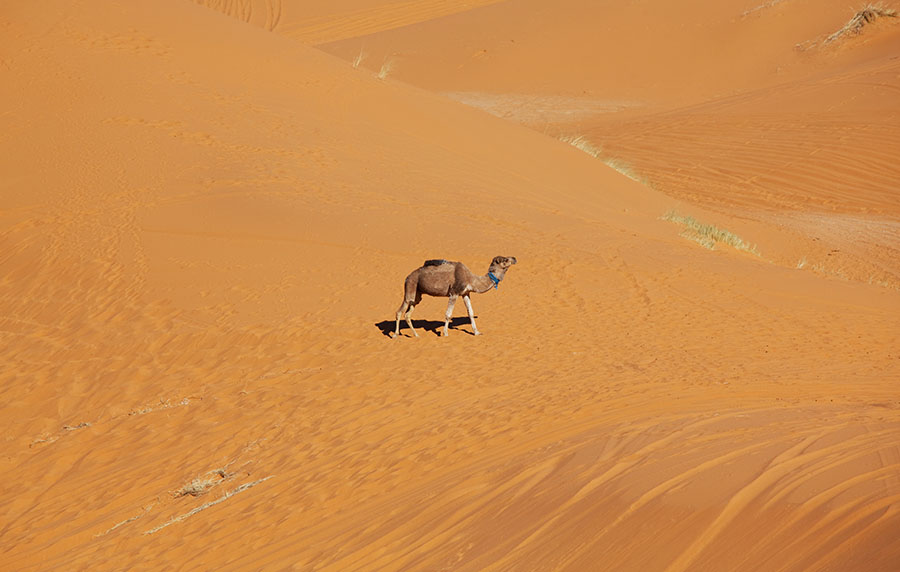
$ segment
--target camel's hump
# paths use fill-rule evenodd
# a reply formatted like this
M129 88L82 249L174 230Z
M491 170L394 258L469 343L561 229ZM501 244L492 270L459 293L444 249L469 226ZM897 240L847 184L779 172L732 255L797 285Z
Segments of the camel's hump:
M426 260L423 265L423 266L427 267L428 266L439 266L444 264L448 264L451 262L450 261L443 259L429 259L431 260Z

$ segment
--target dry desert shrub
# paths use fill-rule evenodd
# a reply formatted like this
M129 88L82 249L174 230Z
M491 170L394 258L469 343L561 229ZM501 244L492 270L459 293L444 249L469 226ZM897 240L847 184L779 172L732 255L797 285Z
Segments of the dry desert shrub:
M865 26L881 18L895 18L897 14L896 10L886 7L881 3L876 4L868 4L864 7L856 12L854 16L840 29L826 38L824 43L827 44L847 36L860 34Z
M192 482L183 486L172 494L177 498L190 495L195 497L205 494L207 490L219 484L232 475L228 474L224 469L220 468L209 472L202 476L195 478Z

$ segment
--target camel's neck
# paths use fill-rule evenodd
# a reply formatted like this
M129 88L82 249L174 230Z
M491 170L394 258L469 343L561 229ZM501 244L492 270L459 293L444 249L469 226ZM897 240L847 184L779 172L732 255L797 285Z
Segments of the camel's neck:
M505 274L505 270L495 270L491 269L486 275L477 277L476 278L473 285L477 293L483 293L498 287Z

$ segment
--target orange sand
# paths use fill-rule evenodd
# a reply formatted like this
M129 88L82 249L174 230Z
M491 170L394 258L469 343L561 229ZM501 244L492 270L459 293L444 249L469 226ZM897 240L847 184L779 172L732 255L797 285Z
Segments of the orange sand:
M0 142L0 413L4 485L0 493L0 570L895 570L900 566L900 168L900 27L894 18L873 23L859 36L823 43L853 15L842 1L704 1L677 8L666 2L480 2L344 0L308 7L302 2L161 0L157 2L15 2L0 9ZM499 290L473 297L481 338L458 316L448 339L435 336L446 302L426 298L414 314L422 339L388 339L405 275L427 258L459 259L481 273L495 254L518 258ZM755 254L723 246L705 250L663 216L671 210L734 232L757 247ZM598 158L558 139L577 136Z

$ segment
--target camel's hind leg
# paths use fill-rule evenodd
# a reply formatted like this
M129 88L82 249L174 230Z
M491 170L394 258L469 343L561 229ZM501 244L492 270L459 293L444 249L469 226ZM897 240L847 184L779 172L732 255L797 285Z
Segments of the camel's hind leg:
M419 337L413 326L411 319L411 315L415 307L421 300L421 294L415 292L412 297L407 295L396 314L396 320L395 329L391 336L395 338L399 336L400 320L403 315L414 337Z
M392 337L395 338L399 337L400 320L411 304L405 299L396 313L396 320L395 329L392 333Z
M418 333L414 330L413 324L411 320L411 316L416 304L414 303L408 303L408 309L405 316L406 321L414 337L419 337Z

